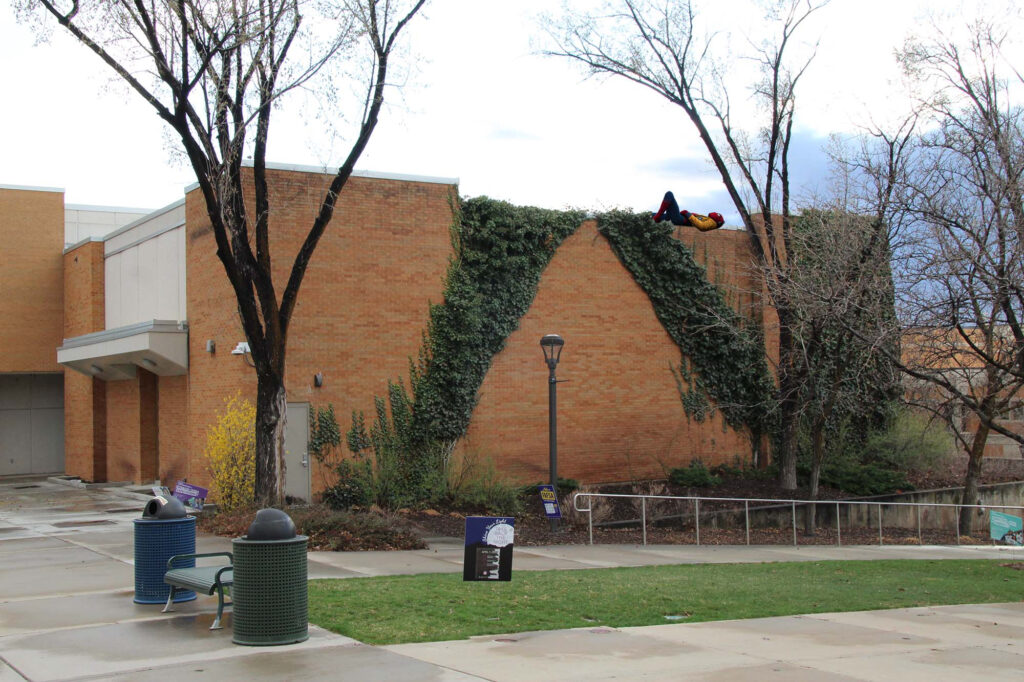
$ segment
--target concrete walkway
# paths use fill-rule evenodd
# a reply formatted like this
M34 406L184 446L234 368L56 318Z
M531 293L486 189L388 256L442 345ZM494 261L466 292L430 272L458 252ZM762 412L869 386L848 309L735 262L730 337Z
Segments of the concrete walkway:
M179 605L173 614L160 614L160 606L133 604L134 573L131 521L140 516L144 497L113 488L85 490L40 480L0 480L0 680L160 679L273 680L460 680L613 679L806 680L1024 679L1024 604L945 607L617 629L597 628L479 637L464 641L373 647L312 627L308 642L284 647L255 648L232 645L230 614L221 631L208 631L217 604L214 596ZM514 571L687 563L901 558L906 559L977 558L1022 559L1021 552L989 547L701 547L601 545L517 548ZM344 577L462 571L462 540L437 537L428 550L402 552L309 553L309 577ZM196 551L230 550L229 539L199 536Z

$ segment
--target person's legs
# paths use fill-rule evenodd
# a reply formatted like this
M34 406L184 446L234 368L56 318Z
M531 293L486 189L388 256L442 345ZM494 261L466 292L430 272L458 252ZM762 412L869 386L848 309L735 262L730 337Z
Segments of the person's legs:
M659 210L654 216L654 222L659 223L663 220L669 220L675 225L688 225L688 215L683 215L680 211L677 203L672 192L668 191L664 196L663 201Z

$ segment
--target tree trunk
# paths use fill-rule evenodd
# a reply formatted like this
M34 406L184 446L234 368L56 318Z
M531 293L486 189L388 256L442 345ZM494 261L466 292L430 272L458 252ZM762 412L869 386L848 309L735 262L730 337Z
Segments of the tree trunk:
M285 478L286 474L283 457L287 408L285 387L282 381L272 375L260 374L258 378L257 400L255 503L261 508L282 505L284 500Z
M752 455L752 464L755 469L762 470L768 465L768 448L766 435L759 429L752 429L749 433Z
M810 484L809 499L816 500L818 496L821 470L824 456L824 423L818 420L812 428L812 464L810 476ZM808 504L805 509L805 520L804 535L813 537L816 533L816 504Z
M782 490L795 490L797 486L797 456L796 447L800 407L798 400L799 379L796 372L795 354L792 348L793 339L788 322L789 316L782 308L782 302L777 302L779 318L779 341L780 345L778 402L779 416L778 450L779 484Z
M986 421L982 419L974 436L969 453L969 459L961 501L962 505L975 505L978 501L978 490L979 480L981 476L984 452L990 428ZM970 535L973 517L977 514L974 508L961 508L959 519L959 530L962 535Z
M781 371L779 393L780 397L778 403L779 415L778 449L777 458L779 469L779 485L784 490L795 490L797 486L797 450L796 446L799 423L799 406L795 398L795 389L791 373L783 367Z

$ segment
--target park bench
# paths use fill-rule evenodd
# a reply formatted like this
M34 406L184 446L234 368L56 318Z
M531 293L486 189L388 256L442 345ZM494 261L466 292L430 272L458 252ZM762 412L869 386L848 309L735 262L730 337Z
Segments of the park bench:
M162 612L173 611L173 601L176 589L192 590L210 596L216 591L218 595L218 608L216 617L210 629L221 629L220 623L224 607L224 589L233 586L233 555L229 552L220 552L216 553L186 554L171 557L168 561L164 582L171 587L167 603ZM228 557L229 563L225 565L186 567L174 568L174 562L189 559L209 558L219 556Z

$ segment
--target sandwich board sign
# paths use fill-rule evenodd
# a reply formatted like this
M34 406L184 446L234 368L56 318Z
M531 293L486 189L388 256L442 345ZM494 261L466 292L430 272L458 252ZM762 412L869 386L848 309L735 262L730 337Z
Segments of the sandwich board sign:
M510 581L514 538L514 517L466 517L465 544L463 581Z
M552 485L540 485L538 487L545 514L548 519L561 519L562 515L555 490Z
M994 511L990 511L990 536L992 539L1007 545L1020 545L1024 544L1024 521L1019 517L1012 515Z

